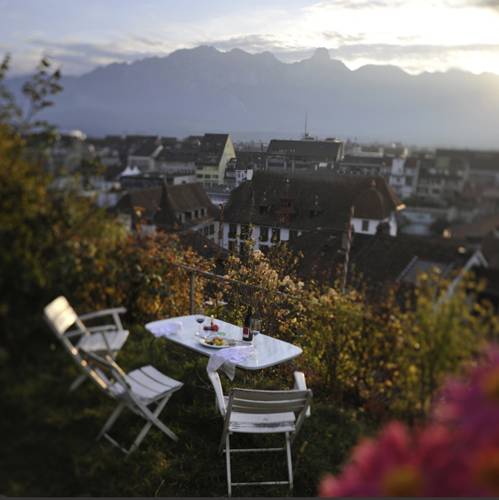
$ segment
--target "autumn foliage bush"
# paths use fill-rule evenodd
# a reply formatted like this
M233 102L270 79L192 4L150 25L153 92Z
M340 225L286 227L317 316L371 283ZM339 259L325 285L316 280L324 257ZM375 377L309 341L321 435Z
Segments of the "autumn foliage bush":
M12 350L22 351L36 340L44 305L62 293L82 312L111 306L124 305L128 308L128 321L140 323L161 317L182 314L188 311L189 292L186 273L174 265L185 264L208 270L211 266L191 250L183 248L176 237L162 234L146 237L128 234L115 218L75 191L54 189L52 176L45 170L42 162L28 161L26 141L9 126L0 125L0 242L2 249L0 256L0 326L4 334L1 341ZM201 301L203 290L201 283L197 288L196 300Z
M489 307L475 303L473 299L476 287L469 278L456 283L444 280L436 273L421 276L417 287L407 296L391 291L378 301L371 300L361 291L351 289L341 292L335 287L320 286L313 282L303 282L296 273L298 258L290 253L285 246L279 246L266 256L259 251L241 256L233 255L228 258L225 277L262 288L257 289L229 284L225 284L218 288L219 300L225 299L229 302L226 314L231 321L240 322L249 303L263 319L264 329L272 335L297 344L303 348L303 353L295 363L306 372L308 382L313 388L315 394L332 400L342 405L354 406L378 418L396 415L411 421L425 415L428 411L433 396L447 374L455 372L463 361L472 359L497 330L497 318Z

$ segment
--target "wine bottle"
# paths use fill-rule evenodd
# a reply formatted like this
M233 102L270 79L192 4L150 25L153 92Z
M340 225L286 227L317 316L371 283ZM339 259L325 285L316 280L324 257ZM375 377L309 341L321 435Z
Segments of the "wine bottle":
M253 339L253 333L250 327L251 325L252 309L253 308L249 307L246 315L244 320L243 329L243 333L242 340L247 342L251 342Z

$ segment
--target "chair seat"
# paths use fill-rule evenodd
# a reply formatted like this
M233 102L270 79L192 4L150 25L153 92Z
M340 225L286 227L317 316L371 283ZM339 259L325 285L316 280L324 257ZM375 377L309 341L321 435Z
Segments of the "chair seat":
M125 378L133 394L142 400L146 403L152 402L170 392L180 389L184 384L163 374L151 365L148 365L132 371L127 374ZM120 383L116 382L109 389L117 396L124 394L124 388Z
M77 344L77 348L87 352L100 352L107 351L107 347L103 337L103 335L106 339L111 351L119 351L126 341L129 334L128 330L121 330L117 331L109 331L101 333L94 333L90 335L83 335Z
M295 429L295 414L292 412L260 414L256 414L233 412L230 414L229 427L229 431L239 433L270 433L293 432Z

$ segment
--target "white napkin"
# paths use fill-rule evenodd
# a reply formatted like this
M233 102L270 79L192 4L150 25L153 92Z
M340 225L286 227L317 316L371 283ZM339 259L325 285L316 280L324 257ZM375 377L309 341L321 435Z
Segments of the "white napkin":
M151 327L150 330L155 337L159 337L166 336L173 334L178 334L182 329L183 325L181 321L165 321Z
M249 345L247 346L237 346L219 350L211 355L207 367L207 372L213 372L221 368L232 381L235 376L235 363L244 361L255 352L254 345Z

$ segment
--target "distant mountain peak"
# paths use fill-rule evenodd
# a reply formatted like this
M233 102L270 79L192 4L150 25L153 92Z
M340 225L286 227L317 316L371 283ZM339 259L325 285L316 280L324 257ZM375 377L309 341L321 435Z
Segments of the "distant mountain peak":
M241 134L258 132L265 134L293 136L298 134L306 111L316 135L360 138L367 141L403 141L422 144L465 145L469 147L497 147L497 132L499 125L499 76L476 76L470 73L452 72L414 76L395 66L368 65L352 71L342 62L331 58L327 48L317 48L312 56L293 63L284 62L269 52L253 53L238 49L219 50L212 46L204 45L199 47L179 49L164 57L152 57L129 63L119 63L99 68L82 76L64 79L64 91L55 99L56 105L45 112L44 117L65 129L80 129L92 135L124 133L140 133L168 135L191 135L222 129Z
M199 45L199 46L189 49L185 49L188 50L202 54L211 54L220 52L213 46L209 45Z
M311 58L311 60L313 60L319 62L327 62L331 60L330 56L329 51L327 48L323 47L318 47L314 52Z
M237 48L232 48L229 52L229 53L239 55L248 55L250 54L242 49L235 47Z

